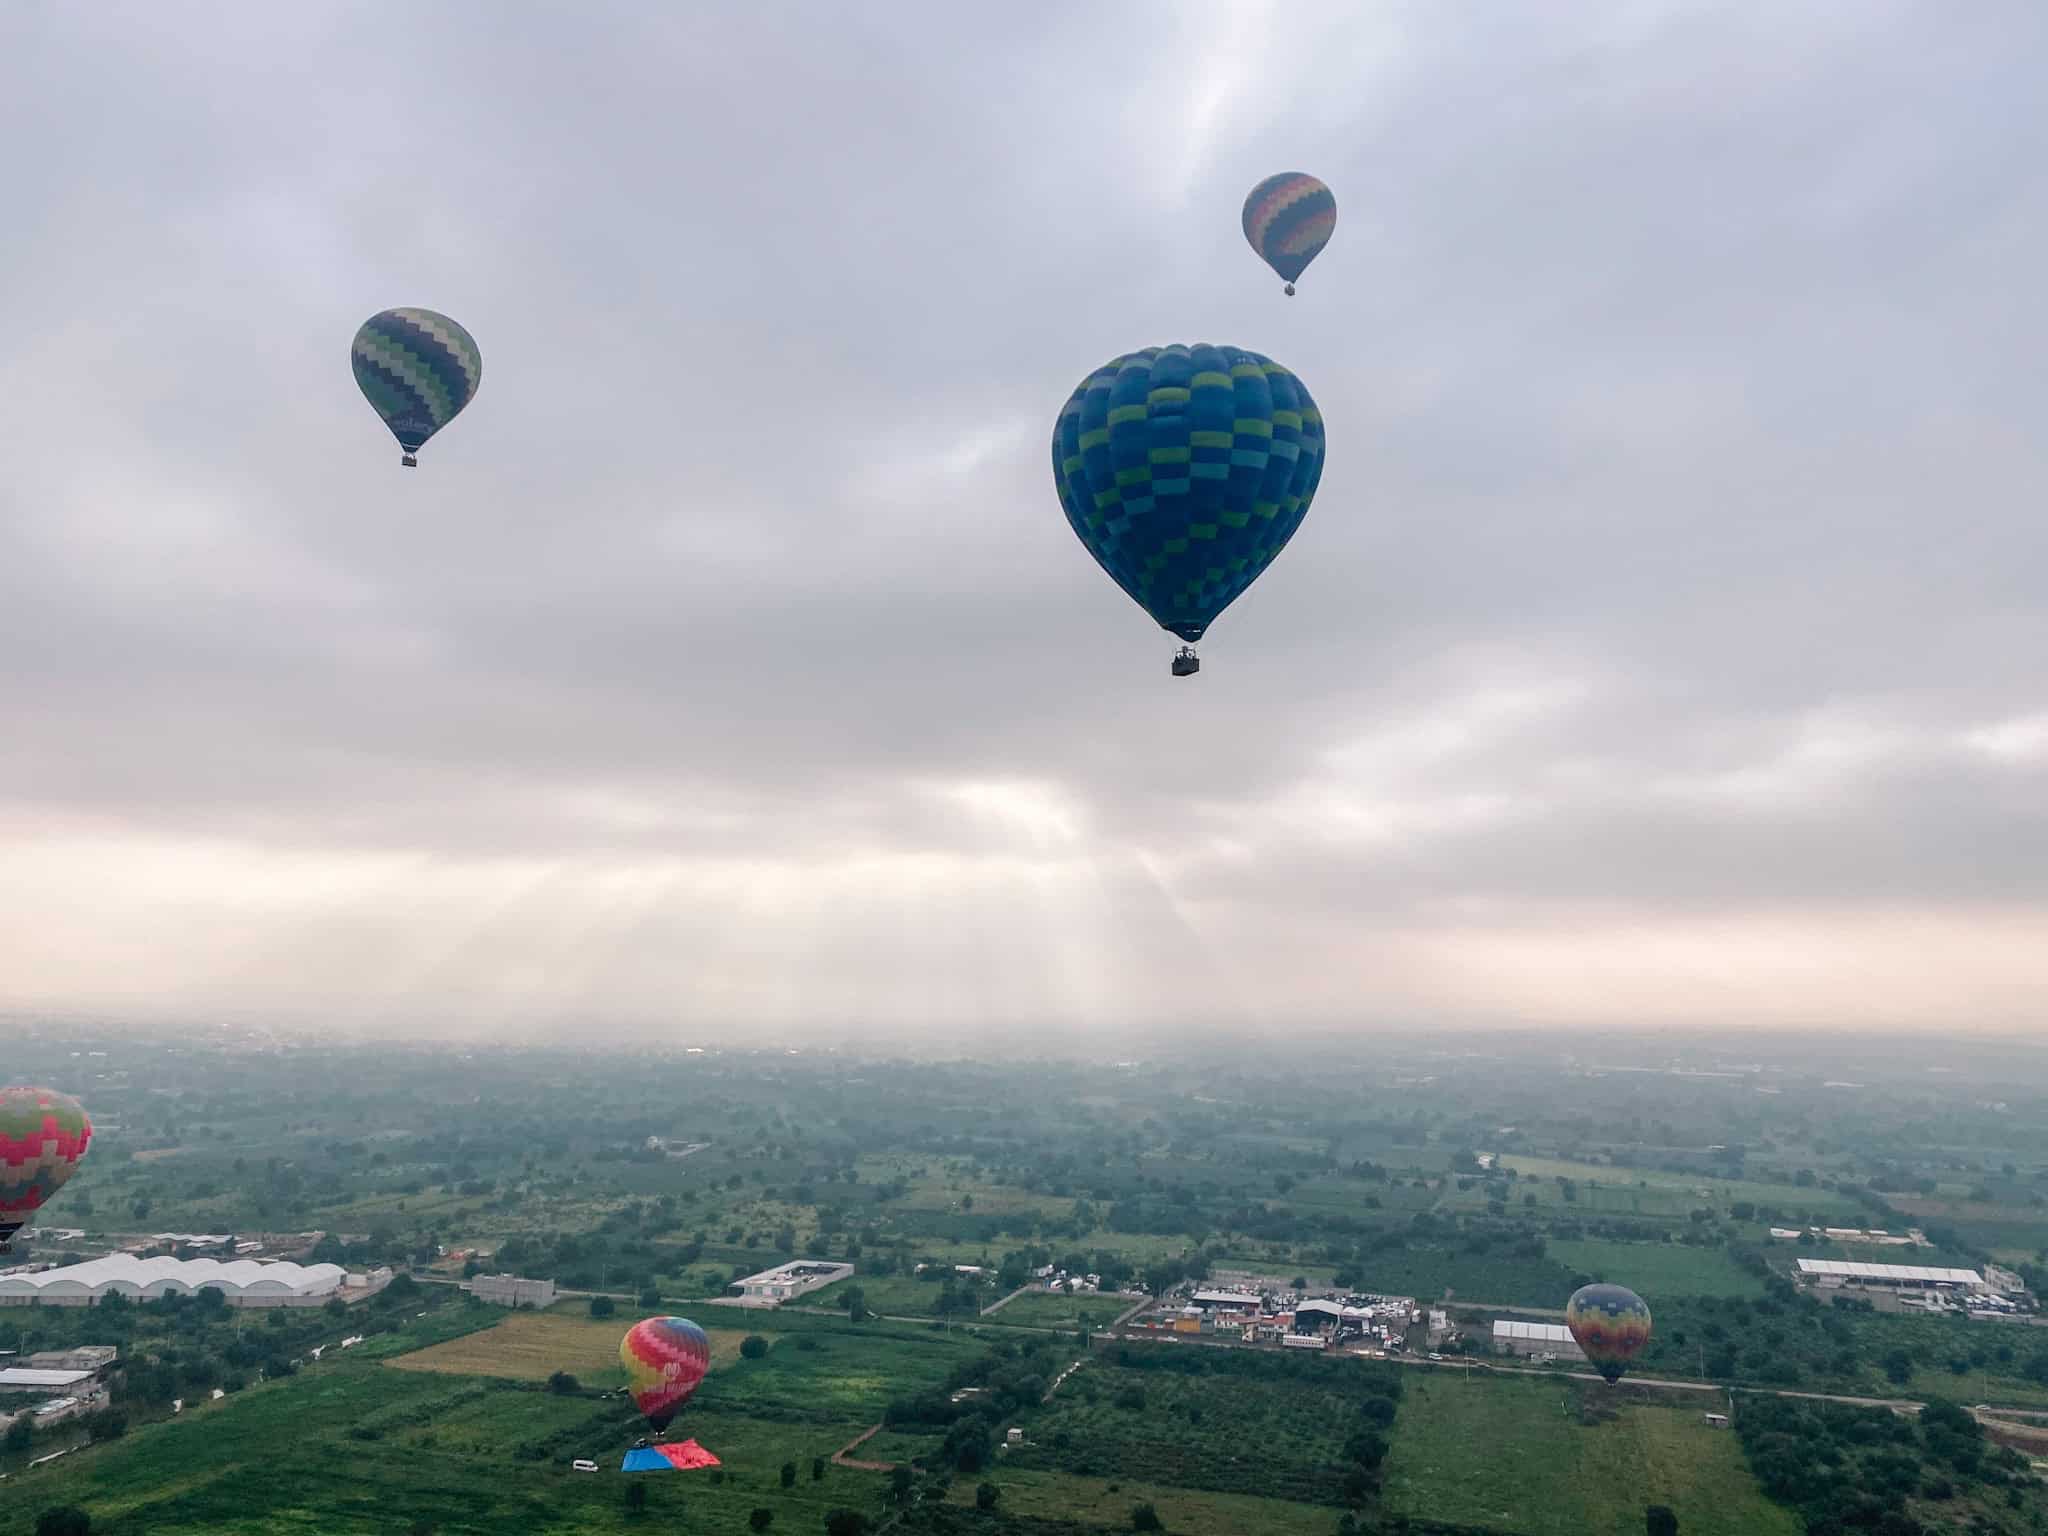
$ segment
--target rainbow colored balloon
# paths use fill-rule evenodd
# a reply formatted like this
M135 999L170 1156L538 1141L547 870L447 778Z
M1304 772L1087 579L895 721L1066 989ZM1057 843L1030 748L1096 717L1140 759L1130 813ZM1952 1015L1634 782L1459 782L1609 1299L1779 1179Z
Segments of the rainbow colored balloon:
M1641 1297L1626 1287L1605 1283L1583 1286L1569 1299L1565 1322L1587 1359L1611 1385L1616 1382L1647 1345L1652 1335L1652 1314Z
M33 1213L73 1176L92 1139L92 1124L78 1101L48 1088L15 1086L0 1088L0 1246L4 1246Z
M628 1389L635 1403L656 1431L663 1430L691 1397L705 1375L710 1361L710 1342L704 1330L691 1320L677 1317L648 1318L632 1326L621 1342L620 1357L628 1376Z
M1293 295L1295 281L1328 243L1334 232L1336 202L1329 186L1307 173L1289 172L1272 175L1258 184L1247 197L1242 212L1243 233L1256 253L1283 278L1286 294Z
M481 357L476 342L462 326L446 316L420 308L397 308L375 314L359 328L352 345L352 370L361 391L402 447L402 465L415 467L417 450L458 414L473 399L481 380Z

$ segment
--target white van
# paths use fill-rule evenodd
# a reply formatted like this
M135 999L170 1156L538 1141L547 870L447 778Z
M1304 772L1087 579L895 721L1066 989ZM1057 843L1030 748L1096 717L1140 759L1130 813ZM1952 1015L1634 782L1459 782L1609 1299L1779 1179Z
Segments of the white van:
M599 1470L597 1463L587 1459L577 1459L572 1462L572 1469L581 1472L588 1472L593 1473Z

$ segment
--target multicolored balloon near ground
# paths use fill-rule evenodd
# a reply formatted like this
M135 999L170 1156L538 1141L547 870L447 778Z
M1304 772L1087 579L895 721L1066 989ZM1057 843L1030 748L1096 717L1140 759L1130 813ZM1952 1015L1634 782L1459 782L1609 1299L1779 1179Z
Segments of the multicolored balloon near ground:
M1566 1309L1567 1326L1590 1362L1611 1385L1617 1381L1650 1340L1652 1329L1651 1312L1641 1297L1626 1287L1610 1284L1593 1284L1581 1288L1571 1296Z
M401 445L403 465L415 466L418 448L456 417L475 395L481 379L480 351L470 334L454 320L423 308L396 308L375 314L358 329L352 347L352 368L360 389Z
M628 1376L628 1391L653 1428L662 1431L684 1406L706 1374L710 1359L710 1342L704 1330L691 1320L677 1317L648 1318L634 1325L621 1341L620 1356Z
M1052 458L1057 491L1071 527L1098 564L1162 627L1191 643L1267 568L1300 526L1315 493L1324 463L1323 421L1306 388L1289 370L1259 354L1233 347L1198 344L1151 348L1122 356L1098 369L1078 386L1054 423Z
M47 1088L18 1086L0 1088L0 1245L4 1245L49 1198L70 1179L88 1149L93 1133L89 1118L77 1100Z
M1329 187L1313 176L1293 171L1269 176L1250 192L1242 210L1242 230L1253 249L1283 279L1286 294L1294 294L1294 282L1329 242L1334 231L1337 204Z

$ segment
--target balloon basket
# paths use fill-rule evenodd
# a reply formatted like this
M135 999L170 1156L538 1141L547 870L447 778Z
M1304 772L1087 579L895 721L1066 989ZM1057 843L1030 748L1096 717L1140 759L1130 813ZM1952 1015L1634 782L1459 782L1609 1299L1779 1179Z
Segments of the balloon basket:
M1198 656L1191 647L1184 646L1173 659L1171 669L1173 677L1191 676L1199 671L1200 663Z
M409 452L402 454L401 462L402 466L410 468L417 467L417 459L415 455Z

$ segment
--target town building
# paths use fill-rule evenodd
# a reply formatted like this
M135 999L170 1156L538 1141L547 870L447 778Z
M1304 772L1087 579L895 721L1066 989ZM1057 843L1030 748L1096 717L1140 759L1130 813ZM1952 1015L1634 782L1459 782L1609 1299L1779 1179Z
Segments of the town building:
M342 1290L347 1277L339 1266L205 1259L141 1258L121 1252L90 1261L29 1273L0 1275L0 1306L90 1306L115 1293L139 1302L208 1290L218 1291L232 1307L316 1306Z
M1982 1292L1988 1288L1982 1276L1976 1270L1881 1264L1802 1258L1797 1261L1800 1281L1825 1289L1849 1287L1903 1291L1949 1291Z
M1263 1298L1256 1292L1228 1289L1198 1289L1193 1294L1191 1304L1205 1312L1230 1312L1240 1314L1255 1314L1264 1310Z
M1493 1323L1492 1342L1496 1352L1525 1357L1544 1355L1571 1362L1585 1362L1585 1354L1565 1325L1501 1319Z
M555 1282L551 1279L532 1279L505 1273L493 1275L480 1274L463 1283L463 1288L483 1302L514 1308L527 1307L542 1311L552 1305L556 1296Z
M852 1264L821 1261L797 1260L744 1278L737 1283L740 1289L740 1300L750 1305L765 1306L777 1305L852 1276L856 1270Z

